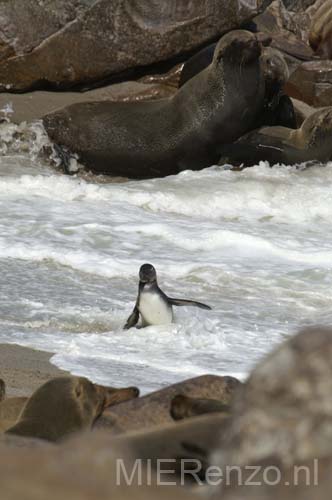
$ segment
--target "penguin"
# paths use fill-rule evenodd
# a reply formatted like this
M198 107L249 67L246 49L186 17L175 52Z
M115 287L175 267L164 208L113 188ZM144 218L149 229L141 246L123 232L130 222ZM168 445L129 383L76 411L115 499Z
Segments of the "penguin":
M128 329L136 325L141 315L142 325L143 327L152 325L169 324L174 321L172 306L195 306L204 309L211 310L211 307L200 302L189 300L170 298L159 288L157 281L157 274L155 268L149 263L142 265L139 271L139 281L138 294L135 306L123 329Z

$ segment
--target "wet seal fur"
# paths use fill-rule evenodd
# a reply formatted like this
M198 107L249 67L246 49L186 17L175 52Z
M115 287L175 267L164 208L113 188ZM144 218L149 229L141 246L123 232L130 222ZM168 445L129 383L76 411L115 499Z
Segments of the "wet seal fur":
M139 281L138 294L135 306L123 329L128 329L136 325L141 315L143 327L151 325L168 324L173 323L173 313L172 306L195 306L204 309L211 310L211 307L203 303L191 300L170 298L159 288L157 281L157 274L155 268L150 264L145 264L141 266L139 273Z
M232 142L254 127L257 116L261 113L264 103L265 84L260 64L261 45L254 34L243 30L235 30L223 36L217 45L212 62L206 69L187 82L173 97L154 101L138 102L95 102L75 104L44 117L43 122L50 139L59 147L63 148L69 161L69 153L76 153L84 166L96 173L133 178L145 178L162 177L188 169L197 170L214 165L219 157L219 144Z
M221 165L228 163L237 167L247 167L255 165L262 161L268 161L270 165L279 164L294 165L309 162L320 162L325 163L332 160L332 107L328 107L317 111L312 114L305 120L300 128L295 130L283 127L267 127L247 134L241 138L234 144L223 146L221 158L218 163Z
M94 384L84 377L60 377L52 379L41 386L28 400L16 424L5 433L25 437L32 437L55 442L60 440L71 434L85 429L89 429L106 408L113 404L133 398L138 396L139 392L137 388L115 389Z
M253 128L258 128L264 126L274 126L278 125L296 129L296 120L294 108L291 99L284 93L283 88L289 77L289 69L283 54L278 50L268 46L264 46L262 51L261 60L262 70L264 74L265 84L265 88L264 107L261 114L257 115L257 120ZM185 63L181 73L179 85L181 87L189 80L202 71L212 62L216 44L211 44L196 54ZM263 45L267 45L270 40L262 38ZM264 36L261 32L259 35Z

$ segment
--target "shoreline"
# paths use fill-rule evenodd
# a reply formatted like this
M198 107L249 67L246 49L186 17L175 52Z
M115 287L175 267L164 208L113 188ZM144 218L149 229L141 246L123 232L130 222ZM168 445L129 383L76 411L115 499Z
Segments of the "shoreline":
M11 397L18 396L30 396L37 388L48 380L53 377L69 374L70 373L60 369L50 363L50 359L53 355L53 353L42 351L20 346L16 344L8 344L0 343L0 377L6 382L6 395Z

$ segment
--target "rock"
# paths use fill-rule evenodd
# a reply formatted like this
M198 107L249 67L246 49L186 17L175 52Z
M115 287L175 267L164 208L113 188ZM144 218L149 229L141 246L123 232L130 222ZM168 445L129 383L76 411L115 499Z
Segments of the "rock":
M73 3L62 0L51 0L47 2L35 0L0 0L0 43L2 58L0 69L0 90L25 91L30 89L65 88L99 81L132 68L147 66L160 61L164 61L186 52L192 50L251 19L265 6L268 0L253 0L249 3L242 0L171 0L167 2L160 0L77 0Z
M229 476L234 480L230 484L223 489L222 496L223 500L264 500L310 500L314 499L327 500L331 499L331 478L332 456L318 460L313 460L296 464L291 467L285 467L272 457L268 460L253 464L249 464L247 469L243 468L239 471L242 476L242 486L239 482L236 476L240 477L238 470ZM211 496L211 500L216 500L222 497L218 488L213 496Z
M286 85L286 91L289 96L302 101L314 107L323 107L332 105L332 61L310 61L312 62L303 63L291 76Z
M307 42L310 23L310 17L308 13L303 11L299 13L288 10L282 0L274 0L263 13L257 16L254 20L257 31L263 32L269 34L272 39L271 46L281 51L286 59L291 74L303 61L313 60L314 55L313 51L309 46Z
M171 402L174 397L179 394L196 398L210 398L217 399L222 403L227 405L231 402L234 393L238 390L241 383L233 377L222 377L210 375L206 375L187 380L128 402L119 404L113 407L111 411L107 410L103 412L103 417L95 424L95 428L102 427L106 427L111 430L114 429L114 433L118 433L126 431L139 430L158 425L172 423L173 421L170 414Z
M223 433L224 437L221 443L221 450L216 457L216 463L222 466L231 464L243 466L272 458L286 469L294 464L331 456L332 422L332 329L316 327L304 330L283 344L254 369L248 380L237 392L233 406L233 418L228 429Z

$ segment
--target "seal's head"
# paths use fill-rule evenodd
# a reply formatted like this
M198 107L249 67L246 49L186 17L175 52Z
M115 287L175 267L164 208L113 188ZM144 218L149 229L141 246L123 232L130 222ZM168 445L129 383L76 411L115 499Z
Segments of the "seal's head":
M147 264L142 265L139 272L139 278L141 282L146 283L151 283L156 281L157 279L156 271L154 267L150 264L146 263Z
M117 389L94 384L84 377L76 377L66 376L49 380L34 392L26 404L16 424L5 432L26 437L32 437L55 442L75 432L91 428L93 424L106 408L114 404L134 398L139 395L139 391L135 386L122 389Z
M280 90L284 86L287 81L289 77L289 72L287 64L281 52L276 49L269 47L264 47L262 52L261 61L264 74L267 89L271 89L271 93Z
M259 59L261 54L262 46L256 35L246 30L234 30L223 36L217 45L214 53L213 64L218 65L223 60L228 62L233 65L240 64L242 65L247 64Z

